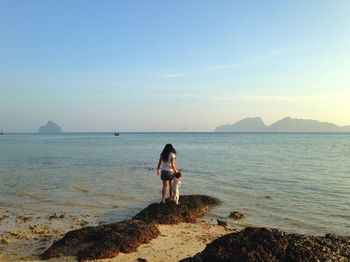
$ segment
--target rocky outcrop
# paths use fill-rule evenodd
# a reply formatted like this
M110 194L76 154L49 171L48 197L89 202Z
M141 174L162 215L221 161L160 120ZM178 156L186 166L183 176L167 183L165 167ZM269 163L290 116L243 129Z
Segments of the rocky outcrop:
M79 261L84 261L98 259L111 258L117 256L119 252L127 253L135 251L140 244L147 243L159 235L159 231L156 224L174 224L182 222L193 222L207 211L210 206L220 203L219 199L198 195L189 195L187 196L181 196L181 205L176 205L172 202L165 204L161 204L155 203L150 205L131 219L116 223L92 227L86 227L66 233L64 237L55 243L41 255L41 259L49 259L55 257L71 255L76 255Z
M314 236L310 236L294 234L290 234L286 236L289 244L287 249L285 261L339 261L350 261L350 236L338 236L331 234L327 234L321 237Z
M211 243L207 245L205 249L194 257L181 260L182 262L231 261L244 261L248 262L263 261L279 261L283 262L302 261L350 261L350 237L342 237L331 235L327 235L322 237L293 234L288 234L282 231L276 229L248 227L239 232L226 235L215 240Z
M126 220L121 222L107 225L103 225L95 227L87 227L68 232L63 238L55 243L41 255L42 259L49 259L55 257L69 255L76 255L79 261L83 261L96 259L113 258L120 252L128 253L136 250L139 245L148 242L159 235L159 231L157 227L154 223L146 223L142 221L132 220Z
M41 126L39 129L39 133L49 134L62 133L62 129L57 124L50 120L51 121L48 121L46 125Z
M48 259L61 256L76 255L79 261L83 261L116 257L120 252L127 253L136 251L139 245L147 243L159 235L157 224L174 224L182 222L193 222L207 211L209 207L220 203L219 199L198 195L181 196L181 204L177 206L173 203L161 204L155 203L150 205L136 215L132 219L110 224L93 227L87 227L68 232L62 239L56 242L41 255L42 259ZM208 244L204 250L193 257L180 260L184 262L229 261L244 261L248 262L263 261L281 262L318 261L350 261L350 237L342 237L329 234L322 236L312 236L296 234L289 234L276 229L247 227L241 231L223 236ZM138 260L144 261L143 257Z
M150 205L132 218L135 219L142 220L148 222L154 222L158 224L176 224L182 222L193 223L199 217L205 214L210 206L212 206L220 204L220 200L212 197L200 195L186 195L180 197L181 204L177 205L174 203L161 204L155 203Z

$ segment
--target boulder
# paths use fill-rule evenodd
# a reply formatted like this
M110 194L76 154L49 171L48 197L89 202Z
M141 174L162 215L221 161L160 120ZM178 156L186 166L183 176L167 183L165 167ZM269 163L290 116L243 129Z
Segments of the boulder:
M212 206L220 204L220 200L212 197L200 195L183 195L185 196L180 196L181 200L179 205L176 205L175 203L167 201L167 204L158 203L154 203L150 205L133 217L133 219L142 220L148 222L154 222L158 224L175 224L183 222L191 223L195 222L197 218L205 214L210 206Z
M159 231L157 227L154 223L147 223L143 221L133 220L126 220L121 222L94 227L87 227L68 232L63 238L55 243L41 255L41 259L49 259L55 257L69 255L76 255L79 261L84 261L96 259L113 258L120 252L128 253L135 251L140 244L147 243L159 235Z
M180 260L183 262L188 262L225 261L244 261L248 262L259 261L279 261L283 262L302 261L350 261L350 237L342 237L331 235L327 235L323 237L294 234L288 234L277 229L248 227L237 233L232 233L221 237L208 244L204 250L193 257Z
M237 211L234 211L230 213L229 217L233 219L234 220L244 219L242 218L246 217L241 213Z
M227 222L222 220L217 219L217 222L218 226L227 227Z

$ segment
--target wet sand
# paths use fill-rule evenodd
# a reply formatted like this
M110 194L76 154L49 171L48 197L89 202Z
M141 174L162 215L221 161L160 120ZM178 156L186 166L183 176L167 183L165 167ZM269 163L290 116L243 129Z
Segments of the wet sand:
M86 226L95 226L100 223L97 218L89 215L71 215L64 213L54 213L41 216L29 215L22 212L18 212L6 210L0 218L0 261L41 261L39 255L53 243L64 235L68 231ZM146 244L141 245L136 252L126 254L120 253L116 258L100 260L113 262L118 261L136 261L139 257L153 262L162 261L177 261L183 258L194 255L198 252L202 251L208 243L222 235L232 232L233 230L204 221L200 221L194 224L182 223L175 225L159 225L160 234L159 237ZM59 258L48 260L57 262L70 261L76 261L76 257L59 257Z
M39 261L39 255L52 244L52 243L60 238L68 231L91 225L96 225L99 223L96 217L91 216L87 214L76 215L72 215L65 213L52 213L36 215L22 211L8 209L6 210L1 210L0 223L0 261ZM66 259L56 261L68 261ZM75 261L73 258L69 261Z

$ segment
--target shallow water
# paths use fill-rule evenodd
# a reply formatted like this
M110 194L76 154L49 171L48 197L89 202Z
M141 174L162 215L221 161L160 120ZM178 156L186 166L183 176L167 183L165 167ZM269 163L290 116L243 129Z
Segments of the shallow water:
M98 216L103 220L109 222L129 218L151 202L160 200L161 182L155 174L155 170L160 152L166 143L172 143L177 150L177 166L183 168L184 180L179 194L207 194L220 198L224 203L210 211L209 218L226 218L231 211L238 210L246 215L246 219L236 223L242 226L249 225L278 227L291 232L322 234L328 232L350 235L350 134L229 134L207 133L122 133L118 138L109 133L76 133L56 135L22 134L9 134L0 137L0 206L2 210L16 209L34 213L56 212L85 213Z

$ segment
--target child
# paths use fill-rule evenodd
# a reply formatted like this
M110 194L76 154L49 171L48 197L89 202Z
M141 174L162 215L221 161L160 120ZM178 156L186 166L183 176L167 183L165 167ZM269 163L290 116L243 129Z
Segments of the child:
M174 196L174 200L177 206L179 203L179 188L182 181L182 174L179 172L178 171L175 175L173 183L173 190Z

